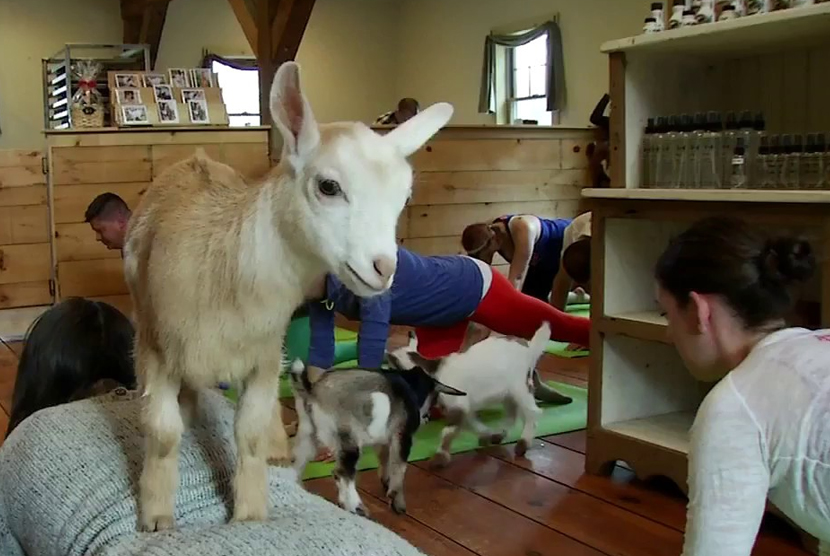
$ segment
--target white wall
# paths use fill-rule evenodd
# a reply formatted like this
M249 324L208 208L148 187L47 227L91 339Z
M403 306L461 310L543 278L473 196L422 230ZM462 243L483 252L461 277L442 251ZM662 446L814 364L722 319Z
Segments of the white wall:
M297 61L301 64L304 86L317 118L321 122L345 119L370 121L395 104L395 67L398 17L401 7L399 3L387 0L317 0L297 55ZM176 0L170 4L157 60L157 68L190 67L200 62L203 47L221 55L252 55L251 50L227 0Z
M439 101L451 101L456 109L453 123L494 124L494 116L477 114L482 64L484 38L493 30L537 20L541 22L557 13L562 31L568 104L561 115L561 125L587 126L590 112L608 88L608 57L599 52L601 42L639 33L649 4L640 0L403 0L399 69L396 88L397 96L413 96L424 106Z
M0 148L42 148L44 143L43 130L43 112L41 59L51 56L67 43L121 43L122 26L118 1L111 0L0 0Z

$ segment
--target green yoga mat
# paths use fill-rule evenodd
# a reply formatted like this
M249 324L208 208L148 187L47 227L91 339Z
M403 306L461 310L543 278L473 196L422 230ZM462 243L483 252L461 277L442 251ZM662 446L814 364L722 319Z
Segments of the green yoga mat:
M536 437L538 437L584 429L587 421L587 391L582 388L555 382L547 382L560 392L573 398L573 403L561 406L539 404L543 411L537 426ZM429 422L420 428L414 437L409 462L422 461L432 458L438 449L444 422L438 420ZM455 439L451 448L452 453L468 452L479 448L478 436L469 431L463 431ZM330 476L335 466L334 462L312 462L307 465L303 476L304 480ZM500 407L479 412L480 419L486 424L497 430L501 430L499 426L504 419L504 409ZM358 470L376 469L379 463L373 449L368 447L364 451L358 463ZM522 424L520 422L513 425L503 443L510 443L517 441L520 436Z
M589 356L589 351L585 349L570 351L566 348L570 345L566 342L561 342L550 340L545 350L548 354L563 358L577 358ZM588 318L590 317L590 304L573 304L566 307L567 313Z

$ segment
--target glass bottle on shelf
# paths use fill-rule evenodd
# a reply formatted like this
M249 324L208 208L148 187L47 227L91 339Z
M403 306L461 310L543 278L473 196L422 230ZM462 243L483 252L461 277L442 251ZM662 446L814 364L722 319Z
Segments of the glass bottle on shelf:
M746 188L746 175L745 142L743 137L738 137L736 143L730 165L730 178L729 185L731 189L742 189Z
M646 188L653 187L651 174L653 161L653 139L655 122L655 118L648 118L642 141L641 154L641 187Z
M769 139L766 135L760 138L760 143L758 151L752 184L752 188L767 189L772 189L773 187L769 180L769 160L770 154Z
M789 189L789 182L791 157L790 156L793 152L793 140L792 135L788 134L781 135L781 142L778 160L778 168L779 172L778 179L778 189Z
M801 162L803 154L803 136L797 133L793 138L792 148L788 154L787 165L787 183L789 189L797 190L801 188Z
M692 150L691 146L694 138L693 129L694 128L693 119L690 114L683 114L680 119L680 124L675 153L675 163L674 188L686 188L690 187L688 180L690 163L690 158Z
M703 139L704 143L702 151L703 163L701 175L701 188L718 189L722 187L724 174L723 165L723 125L721 115L716 112L709 112L707 116L707 124L706 133Z
M692 138L689 169L688 176L688 187L697 188L703 187L702 169L704 164L703 149L707 132L707 121L706 114L699 112L694 115Z
M806 136L806 140L800 162L800 173L799 180L801 189L815 189L820 179L820 166L821 156L818 152L817 145L816 134L808 133Z
M662 178L663 182L661 187L668 188L672 188L676 187L677 165L677 160L680 150L678 145L680 136L680 117L673 115L668 117L668 123L664 139L665 148L661 152L663 159L661 165L663 173Z
M738 120L736 114L731 111L726 113L724 121L724 127L722 135L722 140L721 144L723 149L721 155L722 160L721 167L723 173L722 182L727 187L730 181L731 161L736 145L736 141L738 133Z
M649 172L651 177L652 186L656 188L665 188L665 175L664 162L666 157L667 141L667 134L668 122L666 117L660 116L656 118L655 129L652 139L652 167Z
M768 174L764 180L768 183L768 189L780 189L779 177L781 172L782 158L782 154L781 137L777 135L769 136Z
M825 133L818 133L816 137L816 146L819 163L819 175L818 182L816 186L817 189L830 189L830 159L828 159L830 152L826 149L828 148Z

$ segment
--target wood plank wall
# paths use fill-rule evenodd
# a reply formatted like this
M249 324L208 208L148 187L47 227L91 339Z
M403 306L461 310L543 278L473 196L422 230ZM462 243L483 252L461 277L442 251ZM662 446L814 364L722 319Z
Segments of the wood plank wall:
M46 176L43 170L43 152L39 150L2 150L0 154L0 309L22 308L50 304L53 298L50 288L51 271Z
M446 129L413 156L412 162L415 170L415 182L412 199L402 215L399 227L400 244L411 250L426 255L460 253L460 234L468 224L489 220L507 213L528 213L543 217L572 217L580 212L580 190L589 184L585 151L593 136L589 130L520 130L489 128L477 138L475 131ZM506 271L506 263L500 259L496 263L499 270Z
M122 143L139 142L144 144L117 144L107 135L105 141L88 140L79 144L51 147L50 155L53 195L53 214L55 230L55 253L58 282L58 299L74 296L81 296L109 302L129 314L131 306L124 278L120 251L108 250L96 240L94 233L84 219L86 207L98 194L109 191L119 195L133 208L153 179L169 166L193 154L197 148L202 148L210 157L228 164L254 180L267 172L269 167L266 133L258 134L260 141L241 131L210 131L187 135L173 143L167 142L169 134L160 132L156 138L160 143L153 143L146 134L121 134Z

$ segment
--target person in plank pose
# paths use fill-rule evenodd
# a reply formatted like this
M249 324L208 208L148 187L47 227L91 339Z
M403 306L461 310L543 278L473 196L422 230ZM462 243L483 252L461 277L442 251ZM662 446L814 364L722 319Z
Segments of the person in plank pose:
M507 279L518 291L549 303L562 311L567 303L568 294L576 285L589 293L591 216L589 212L572 219L546 219L531 215L503 215L488 223L478 223L467 226L462 235L462 246L468 255L491 265L496 252L511 264Z
M420 354L427 358L441 357L460 350L470 322L478 323L498 333L530 339L544 321L551 324L551 338L587 346L591 322L586 318L567 314L539 300L519 292L503 276L481 261L462 255L438 256L421 256L400 246L396 271L391 289L380 296L362 299L347 289L338 279L330 275L309 294L309 312L311 333L308 366L327 370L334 362L334 313L338 312L351 320L359 320L358 363L361 368L380 368L383 364L390 325L414 326ZM542 394L543 385L536 374L535 379L538 399L566 404L571 400L555 392Z
M688 369L699 381L717 382L698 409L692 428L689 455L689 500L683 556L750 556L768 499L801 529L821 540L820 554L830 553L830 330L811 330L787 325L785 318L793 307L793 287L811 278L817 265L809 243L793 237L770 238L738 219L717 217L699 221L671 242L656 264L657 296L668 320L668 333Z

